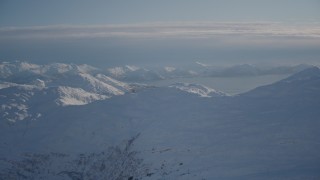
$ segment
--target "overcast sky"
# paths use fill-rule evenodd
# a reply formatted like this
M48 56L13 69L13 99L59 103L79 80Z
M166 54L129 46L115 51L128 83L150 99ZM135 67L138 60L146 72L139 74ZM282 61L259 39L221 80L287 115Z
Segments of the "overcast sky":
M293 64L302 63L318 63L320 59L320 0L314 0L214 0L122 0L91 1L71 0L31 0L27 1L9 0L0 0L0 61L25 60L38 63L63 62L85 63L95 65L109 66L127 64L180 64L198 61L214 64L269 63Z

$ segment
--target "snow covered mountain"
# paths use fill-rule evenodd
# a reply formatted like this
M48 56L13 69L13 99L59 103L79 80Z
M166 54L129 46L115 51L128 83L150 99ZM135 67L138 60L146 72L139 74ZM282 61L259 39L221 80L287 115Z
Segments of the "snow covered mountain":
M87 92L80 88L73 88L64 86L52 87L41 87L33 85L15 85L7 88L0 89L0 99L1 105L0 114L2 118L2 121L7 122L5 121L14 122L24 120L35 120L41 116L41 113L38 111L34 111L39 105L41 108L51 108L59 106L79 105L83 105L99 100L103 100L110 97L104 95Z
M197 84L183 83L175 83L175 84L168 86L170 87L178 89L182 91L188 92L194 94L196 94L202 97L216 97L227 96L227 94L202 85Z
M81 88L85 89L90 92L106 94L111 95L121 95L130 89L129 85L111 78L103 74L101 74L101 70L88 65L84 65L66 64L58 63L43 65L32 64L25 62L15 62L13 63L4 63L0 64L0 80L1 88L7 87L11 84L32 84L38 80L43 81L46 87L66 86L70 86L76 88Z
M260 66L249 64L242 64L230 66L223 67L208 65L198 62L197 62L186 67L176 67L172 66L156 67L143 68L135 66L128 66L109 68L107 71L107 75L119 80L133 82L145 82L149 81L169 79L180 78L205 77L249 77L269 75L290 75L314 66L304 64L289 66Z
M155 80L159 80L164 79L164 77L156 71L150 70L146 68L142 68L135 66L131 66L127 65L123 67L116 67L107 69L107 74L112 77L123 81L135 82L148 81Z
M45 76L45 75L49 75L70 73L93 73L97 71L98 71L98 69L94 67L85 64L81 65L70 64L56 63L51 64L43 65L34 64L22 61L17 61L12 63L6 62L4 62L0 64L0 77L3 78L7 77L20 75L24 73L27 74L37 74Z
M320 86L320 69L317 67L311 67L295 74L287 78L270 85L259 87L247 93L244 93L243 96L246 96L255 97L253 96L262 97L266 96L271 97L287 97L291 96L295 98L299 98L294 96L300 95L298 96L301 98L306 98L306 96L313 95L317 95L316 91L319 90ZM314 100L318 100L316 97Z
M320 113L320 70L315 67L301 72L281 81L235 96L227 96L217 91L197 85L179 83L169 87L154 87L146 86L137 91L119 96L114 95L108 99L96 101L80 106L62 106L53 101L63 97L59 102L79 103L77 96L80 94L83 101L88 102L88 97L96 99L104 82L120 89L125 85L99 74L94 75L83 73L63 79L44 82L37 81L30 85L11 85L0 90L1 104L11 104L11 108L3 107L11 114L18 112L17 117L25 117L23 121L8 122L8 119L0 119L0 176L5 177L33 177L33 179L49 178L54 179L74 179L81 175L92 174L97 178L104 171L114 174L111 179L121 178L158 179L309 179L320 177L319 160L320 145L319 141ZM75 83L71 86L48 86L48 84L67 82L68 78L74 79L78 82L89 82L90 86L82 86L82 91L75 86L82 83ZM28 167L38 167L34 174ZM201 96L214 96L214 98L201 98ZM83 96L84 91L91 93ZM117 171L110 167L116 166ZM23 155L26 151L30 154Z
M1 71L0 82L0 100L2 103L2 108L0 112L5 120L12 122L27 119L35 119L39 118L41 113L37 111L32 111L34 106L47 101L47 103L54 104L58 106L85 105L100 100L104 100L114 96L124 95L126 93L136 92L138 90L147 88L147 85L132 83L130 84L119 81L103 74L97 69L87 65L59 64L58 63L46 65L41 65L31 64L24 62L16 62L14 63L3 63ZM223 96L223 93L200 85L184 84L176 84L172 86L180 90L199 95L203 97ZM140 75L140 68L133 66L126 66L127 71L135 72ZM142 76L147 75L143 73L147 70L143 70ZM175 69L169 68L169 71L174 71Z
M58 63L46 65L39 65L22 62L17 62L13 63L2 63L0 66L0 101L2 105L1 108L0 113L3 119L12 122L27 119L38 119L41 115L39 112L31 110L36 106L40 105L51 106L50 104L61 106L80 105L84 105L99 100L104 100L113 96L123 95L136 89L139 89L138 84L130 85L126 83L118 81L103 74L100 74L98 69L87 65L64 64Z
M109 97L105 95L104 95L87 92L80 88L73 88L69 87L59 86L57 89L58 94L59 92L59 96L56 100L57 103L64 106L71 105L84 105L92 102L98 100L103 100Z

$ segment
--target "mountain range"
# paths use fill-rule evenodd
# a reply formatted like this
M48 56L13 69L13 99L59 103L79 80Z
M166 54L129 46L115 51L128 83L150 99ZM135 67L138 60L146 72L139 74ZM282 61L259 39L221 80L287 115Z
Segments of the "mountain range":
M134 82L146 82L150 81L159 80L178 78L206 77L250 77L254 76L275 75L287 75L293 74L308 68L313 67L312 65L302 64L290 66L260 66L248 64L244 64L229 66L224 67L218 66L207 65L202 63L196 62L196 63L189 65L185 67L172 67L174 66L156 67L142 68L135 66L128 66L108 68L106 73L110 76L119 80Z

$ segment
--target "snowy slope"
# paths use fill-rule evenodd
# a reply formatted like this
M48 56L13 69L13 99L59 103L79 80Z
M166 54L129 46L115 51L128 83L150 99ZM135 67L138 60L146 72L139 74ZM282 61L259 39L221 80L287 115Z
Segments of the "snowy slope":
M57 90L59 94L59 98L57 99L56 100L57 103L63 106L74 105L84 105L90 103L94 101L101 100L108 98L108 96L87 92L80 88L75 88L59 86Z
M81 106L60 106L56 104L48 105L44 103L60 97L57 87L40 88L33 86L26 86L26 92L35 92L32 96L20 99L27 101L26 107L20 107L22 114L26 108L30 115L35 112L42 114L35 120L28 118L23 121L8 124L0 121L0 153L2 157L15 159L20 154L26 152L32 152L41 157L53 153L62 153L69 157L80 156L80 160L89 159L88 164L102 160L95 153L105 151L135 137L134 146L135 152L120 153L122 167L117 165L117 169L123 170L126 175L122 179L127 179L131 176L137 177L135 173L126 169L127 162L131 163L125 154L135 154L147 167L139 178L148 179L318 179L320 175L319 163L320 157L319 127L320 87L320 74L319 69L308 69L285 80L236 96L218 96L214 98L203 98L190 94L190 91L206 95L209 90L201 86L186 84L177 84L182 90L176 87L152 87L144 88L134 93L126 93L121 96L114 96L105 100L97 101ZM65 164L70 165L70 161L59 163L59 158L52 155L60 168L52 169L58 173L53 174L54 178L64 178L61 168ZM67 98L73 98L85 91L73 87L63 89ZM90 75L88 82L95 84L96 80L107 82L108 78ZM13 166L8 161L0 161L0 173ZM4 88L0 90L1 96L7 91L14 92L20 90L16 87L10 87L15 89ZM46 177L47 167L51 167L48 162L40 165L45 168L40 174ZM73 168L72 172L80 172L82 165L78 168ZM106 164L117 164L114 158ZM100 173L93 170L95 166L90 166L92 172ZM116 152L124 152L120 149L114 148ZM5 100L15 99L8 96ZM290 93L284 92L291 89Z
M0 114L2 118L1 121L5 121L14 122L22 120L35 120L41 116L41 113L34 111L35 107L40 106L55 106L55 107L59 105L63 106L76 105L83 105L99 100L103 100L110 97L103 95L87 92L80 88L74 88L61 86L57 87L52 87L48 88L40 86L32 85L16 85L6 88L0 89L0 99L1 105Z
M33 107L38 105L43 106L49 106L46 104L53 104L61 106L79 105L83 105L100 100L104 100L112 96L123 95L128 92L134 91L140 87L136 84L132 86L114 79L102 74L99 74L96 68L86 65L80 65L56 63L45 65L38 65L25 62L16 62L14 63L2 63L0 67L0 90L1 94L0 98L1 104L1 109L0 114L4 121L16 122L16 121L28 119L36 119L40 116L38 111L33 112Z
M175 84L168 86L170 87L178 89L182 91L188 92L189 93L196 94L202 97L217 97L224 96L228 95L224 93L202 85L197 84L183 83L175 83Z
M317 67L312 67L297 73L287 78L270 85L259 87L247 93L244 93L243 96L248 96L253 97L255 96L260 97L267 96L276 98L278 97L282 97L295 96L298 94L300 98L305 98L306 95L310 95L310 93L319 90L320 84L320 69ZM317 101L317 98L313 99Z
M41 93L42 89L44 88L32 85L22 85L14 84L9 87L1 89L0 90L0 96L1 110L0 108L1 121L10 122L14 122L26 119L35 119L41 116L41 114L37 112L30 112L29 109L31 105L29 102L35 95Z

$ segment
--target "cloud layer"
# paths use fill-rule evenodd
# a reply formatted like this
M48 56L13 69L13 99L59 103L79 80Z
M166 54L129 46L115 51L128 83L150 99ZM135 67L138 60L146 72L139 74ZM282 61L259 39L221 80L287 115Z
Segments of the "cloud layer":
M279 23L234 23L190 22L188 23L157 23L135 24L109 25L62 25L42 26L20 27L4 27L0 28L0 39L34 39L79 38L205 38L225 36L243 36L266 37L287 37L320 38L320 24L316 23L310 24L299 24L291 25Z

